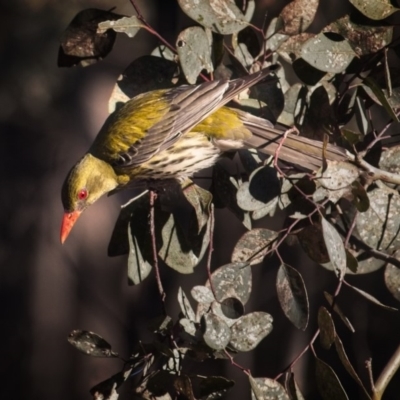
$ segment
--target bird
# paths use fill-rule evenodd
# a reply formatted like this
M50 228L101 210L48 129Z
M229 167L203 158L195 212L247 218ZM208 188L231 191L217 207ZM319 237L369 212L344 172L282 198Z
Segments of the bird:
M280 68L276 65L272 65L255 73L232 80L225 79L209 81L196 85L184 85L167 89L155 90L135 96L108 117L89 149L67 174L61 190L61 197L64 210L60 235L61 243L64 243L82 212L104 195L117 190L131 187L134 182L151 182L176 180L182 181L199 171L213 165L223 152L248 147L255 147L267 154L274 154L282 137L282 131L275 130L269 121L238 109L224 106L240 93L263 80L269 75ZM316 170L321 164L323 143L295 135L286 135L280 156L283 160L302 165L305 169ZM340 160L345 157L344 150L334 145L325 145L324 150L330 159ZM305 155L302 159L299 154Z

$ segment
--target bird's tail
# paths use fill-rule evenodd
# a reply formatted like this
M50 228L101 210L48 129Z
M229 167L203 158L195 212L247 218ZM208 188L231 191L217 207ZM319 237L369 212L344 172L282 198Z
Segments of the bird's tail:
M284 136L285 132L276 128L267 120L243 112L239 112L239 117L247 128L252 132L252 136L244 141L244 146L248 148L254 148L263 153L274 156L282 142L282 145L278 153L279 159L299 166L310 171L314 171L320 168L323 164L323 159L334 161L343 161L348 160L345 149L339 146L328 144L324 147L323 141L314 140L290 133Z

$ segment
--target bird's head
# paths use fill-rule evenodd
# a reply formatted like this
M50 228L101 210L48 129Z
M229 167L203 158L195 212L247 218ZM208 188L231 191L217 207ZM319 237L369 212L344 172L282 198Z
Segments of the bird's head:
M62 201L64 209L64 215L61 228L61 243L64 243L72 228L82 212L89 206L95 202L103 195L118 187L118 178L113 169L109 164L95 157L88 152L69 172L64 182L62 189Z

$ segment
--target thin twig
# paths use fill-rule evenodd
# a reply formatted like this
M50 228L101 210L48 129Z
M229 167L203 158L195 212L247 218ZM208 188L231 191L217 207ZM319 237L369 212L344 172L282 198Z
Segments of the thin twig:
M155 225L155 208L154 206L157 195L154 190L149 190L150 200L150 229L152 246L153 256L153 260L156 277L157 284L163 306L164 310L164 314L166 315L165 302L166 295L162 283L159 269L158 260L158 255L156 242Z

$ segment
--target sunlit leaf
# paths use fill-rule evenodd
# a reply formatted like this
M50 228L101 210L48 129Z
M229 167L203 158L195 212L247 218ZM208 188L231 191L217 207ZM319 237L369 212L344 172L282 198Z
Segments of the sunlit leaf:
M308 40L303 46L301 52L302 58L311 65L322 71L326 72L341 73L346 69L354 57L355 54L348 41L344 39L339 41L329 39L324 33L321 33L315 37Z
M342 239L337 231L325 218L321 218L322 230L325 243L330 260L334 268L334 270L339 279L342 280L346 272L346 255L344 245Z
M178 2L183 11L191 18L198 23L218 33L225 35L235 33L247 27L248 23L252 17L255 6L254 0L248 1L245 15L242 13L233 0L215 0L211 2L207 0L178 0Z
M380 20L384 19L400 9L395 7L390 3L390 0L350 0L351 3L362 13L369 18L375 20Z
M114 30L116 32L124 33L131 38L135 36L140 29L144 27L144 24L135 16L131 16L129 17L124 17L120 19L116 20L106 21L99 23L98 28L98 33L103 33L110 29Z
M273 327L272 325L273 319L270 314L263 312L255 312L242 316L231 328L231 335L230 344L235 350L243 352L252 350L257 346L259 342L267 336L271 332Z
M277 381L273 379L269 378L254 378L249 376L252 392L251 391L252 400L262 400L266 399L283 400L290 400L290 399L283 386Z
M211 58L211 44L209 38L204 30L200 27L191 27L182 31L178 36L176 43L177 50L181 67L186 78L190 84L195 84L198 76L204 68L210 74L213 70L213 66Z
M221 350L225 348L231 339L231 331L228 325L219 317L210 313L203 315L205 329L204 333L203 338L206 344L211 348L215 350Z
M314 19L319 4L319 0L295 0L290 3L281 11L280 16L284 22L284 26L283 33L290 35L298 34L305 31L310 26Z
M232 256L232 262L249 262L251 265L256 264L261 262L266 254L270 249L272 244L278 236L276 232L271 231L267 229L258 228L245 233L239 240L236 245L233 251Z

